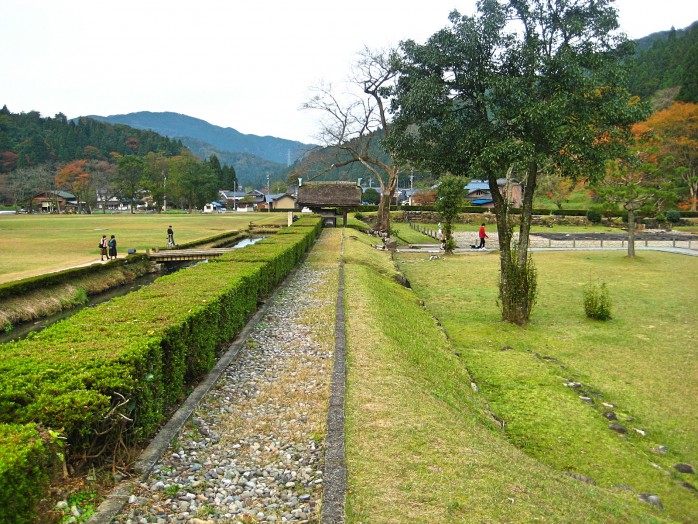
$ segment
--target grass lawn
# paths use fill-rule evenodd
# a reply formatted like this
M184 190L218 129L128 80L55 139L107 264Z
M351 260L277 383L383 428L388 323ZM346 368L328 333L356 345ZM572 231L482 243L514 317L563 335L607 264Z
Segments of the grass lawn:
M470 371L486 372L481 369L471 371L468 353L453 336L447 324L440 326L431 315L438 296L449 295L438 303L455 316L476 306L463 302L474 298L459 294L467 274L474 275L463 257L428 262L424 255L402 258L404 266L413 265L408 274L417 293L398 285L393 277L397 271L386 253L369 248L370 238L348 230L345 243L348 364L347 391L347 463L348 467L347 522L588 522L662 522L668 514L636 499L636 495L624 489L615 489L598 479L597 486L571 478L565 471L577 471L578 456L565 467L543 460L518 442L489 415L502 407L490 404L489 396L472 391ZM448 280L444 272L453 259L453 269L463 274L462 280ZM428 285L434 287L426 296L426 309L418 297ZM513 376L503 380L503 389L517 380ZM476 257L483 262L496 262L496 257ZM501 324L497 319L488 328L495 332ZM603 450L611 454L617 451L613 445ZM582 410L594 411L576 399ZM493 381L502 374L492 368ZM483 390L485 381L475 376ZM574 428L575 418L566 420ZM572 393L559 384L564 394ZM584 432L575 427L585 442ZM662 482L665 474L656 473ZM671 516L678 515L674 506Z
M283 213L228 213L224 214L198 214L132 215L128 214L88 215L0 215L0 283L7 282L100 260L100 253L97 245L102 235L116 235L119 256L124 256L129 248L134 248L141 252L147 248L167 245L167 226L172 224L177 243L184 243L227 231L247 229L251 221L257 224L286 224L287 216Z
M588 189L581 186L573 190L563 204L563 209L587 209L594 204L588 190ZM551 200L539 190L534 196L533 208L542 208L557 209L558 207L556 203Z
M535 259L539 277L539 302L526 329L503 323L497 305L498 255L450 257L426 263L424 255L401 255L400 266L429 311L440 320L463 364L469 370L491 409L504 422L507 439L534 458L555 469L592 477L600 487L610 490L619 485L629 485L635 493L656 493L664 503L665 514L676 521L698 521L698 505L695 493L680 484L687 481L695 485L694 475L678 473L672 466L678 463L698 464L698 363L695 340L698 311L694 305L698 290L698 259L660 253L646 253L632 261L619 252L607 253L536 253ZM613 320L605 323L585 319L582 306L583 286L591 280L607 282L613 301ZM609 429L611 421L627 427L627 434L619 434ZM582 383L581 389L564 386L569 380ZM619 420L606 420L604 413L613 411ZM667 446L667 453L657 453L659 446ZM591 397L593 405L582 400L580 396Z
M413 244L438 243L438 241L431 237L411 228L409 223L391 222L391 229L395 230L399 245ZM436 229L435 225L433 229Z

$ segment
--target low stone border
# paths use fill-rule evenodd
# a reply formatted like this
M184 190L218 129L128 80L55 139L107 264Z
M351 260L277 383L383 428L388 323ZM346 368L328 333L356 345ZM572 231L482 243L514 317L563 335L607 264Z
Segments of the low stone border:
M345 451L345 413L344 409L346 376L346 346L344 292L344 263L343 259L344 233L343 229L340 251L339 280L336 310L334 365L331 383L331 389L327 421L327 432L325 442L325 462L321 520L322 524L342 524L345 520L345 502L347 473Z

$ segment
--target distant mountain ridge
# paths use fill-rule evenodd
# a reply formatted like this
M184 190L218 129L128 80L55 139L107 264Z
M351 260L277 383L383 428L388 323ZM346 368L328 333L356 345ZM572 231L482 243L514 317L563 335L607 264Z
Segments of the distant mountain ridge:
M296 141L269 136L260 136L242 133L230 127L225 128L211 124L203 120L174 112L156 112L143 111L132 113L106 116L88 115L89 118L113 124L123 124L138 129L150 130L164 136L178 139L194 153L202 158L206 158L215 153L223 164L233 165L242 183L256 186L269 175L273 179L280 178L275 175L300 158L314 146Z

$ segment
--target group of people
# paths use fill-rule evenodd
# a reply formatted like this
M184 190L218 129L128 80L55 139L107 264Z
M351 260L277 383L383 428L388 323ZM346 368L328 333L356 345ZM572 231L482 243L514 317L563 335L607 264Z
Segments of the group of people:
M479 243L471 245L471 248L476 249L485 249L485 239L489 238L485 230L485 223L482 223L479 229L478 233L478 237ZM447 239L445 233L442 229L441 222L438 225L437 237L441 239L441 248L445 249Z
M110 239L107 241L107 235L103 235L99 242L99 246L101 257L101 261L107 260L116 259L117 257L117 243L115 235L111 235ZM167 228L168 247L172 247L176 245L174 239L174 232L171 225Z
M106 235L102 235L102 238L100 239L99 246L101 254L101 261L104 261L105 257L109 260L117 258L117 243L115 235L111 235L110 239L108 241Z

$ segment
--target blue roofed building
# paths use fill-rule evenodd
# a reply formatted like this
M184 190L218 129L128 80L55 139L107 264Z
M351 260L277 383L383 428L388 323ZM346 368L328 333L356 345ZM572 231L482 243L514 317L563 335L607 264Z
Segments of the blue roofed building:
M488 182L481 180L473 179L465 186L466 192L466 200L469 200L470 205L490 208L494 207L494 205ZM509 180L508 198L511 206L516 208L521 207L522 201L522 184L516 180ZM507 178L500 178L497 181L500 192L507 195Z

